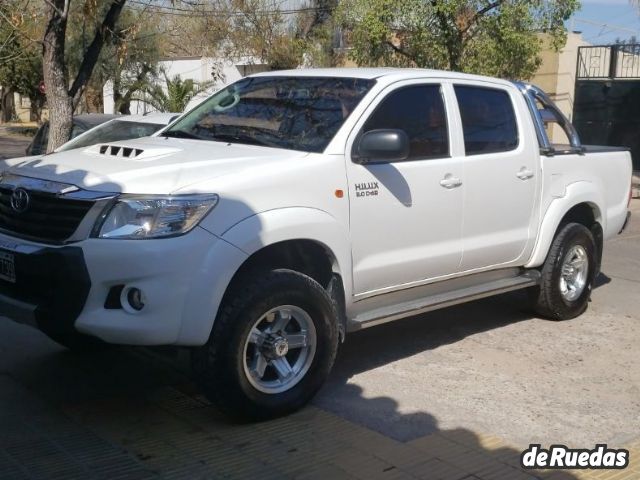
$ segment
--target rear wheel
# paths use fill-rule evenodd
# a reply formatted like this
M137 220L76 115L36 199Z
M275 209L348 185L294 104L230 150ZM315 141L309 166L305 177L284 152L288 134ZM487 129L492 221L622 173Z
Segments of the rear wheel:
M225 297L208 343L192 352L192 363L196 379L209 399L223 411L236 419L255 420L270 418L294 411L306 404L323 384L334 362L338 343L337 315L331 298L321 285L306 275L289 270L275 270L241 282Z
M580 315L586 310L591 293L596 270L596 245L591 231L581 224L570 223L563 226L556 235L542 270L541 285L531 290L534 309L541 316L556 320L570 319Z

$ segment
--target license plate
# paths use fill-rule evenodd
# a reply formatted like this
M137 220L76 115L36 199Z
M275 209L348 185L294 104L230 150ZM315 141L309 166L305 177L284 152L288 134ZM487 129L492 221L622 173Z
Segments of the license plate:
M0 252L0 280L4 280L12 283L16 283L15 264L15 259L14 255L10 253Z

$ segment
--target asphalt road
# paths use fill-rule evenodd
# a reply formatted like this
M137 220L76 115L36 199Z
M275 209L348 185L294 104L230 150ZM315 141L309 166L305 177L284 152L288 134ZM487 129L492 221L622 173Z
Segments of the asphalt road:
M627 232L606 244L603 270L588 311L579 318L562 323L537 319L525 310L521 292L488 299L373 328L350 336L342 347L332 377L314 401L315 407L404 443L441 430L485 432L499 436L514 445L563 443L578 448L606 442L615 447L640 438L640 231L640 199L631 203L635 218ZM177 389L194 399L200 398L189 378L184 353L118 348L86 357L71 354L34 329L0 318L0 405L16 404L16 412L0 412L0 430L7 430L9 416L41 418L44 410L80 405L100 411L101 422L115 421L141 398L153 397L159 389ZM170 426L157 425L154 433L158 438L173 435ZM104 399L120 399L117 408ZM0 142L0 151L7 151L7 142ZM114 446L108 442L101 448L108 449ZM82 425L85 417L75 419Z
M25 151L31 140L29 137L13 133L9 133L5 127L0 126L0 160L8 158L19 157L25 155Z

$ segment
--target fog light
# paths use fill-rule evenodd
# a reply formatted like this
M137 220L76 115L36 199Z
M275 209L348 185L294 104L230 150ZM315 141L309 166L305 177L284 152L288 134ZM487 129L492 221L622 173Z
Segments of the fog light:
M143 292L139 288L135 287L131 287L129 288L125 288L121 295L121 301L123 308L131 313L136 313L141 311L145 306L145 298Z
M145 305L144 302L143 295L141 290L137 288L133 288L129 290L127 297L129 303L134 310L139 311L143 309Z

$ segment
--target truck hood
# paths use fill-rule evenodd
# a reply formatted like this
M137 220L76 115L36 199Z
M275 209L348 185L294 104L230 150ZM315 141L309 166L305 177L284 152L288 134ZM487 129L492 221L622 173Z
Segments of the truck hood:
M219 142L157 137L95 145L88 148L35 157L18 158L4 161L8 173L70 184L89 190L108 192L152 194L168 194L206 180L232 173L237 174L257 166L265 167L265 163L279 163L307 156L308 153L267 147Z

